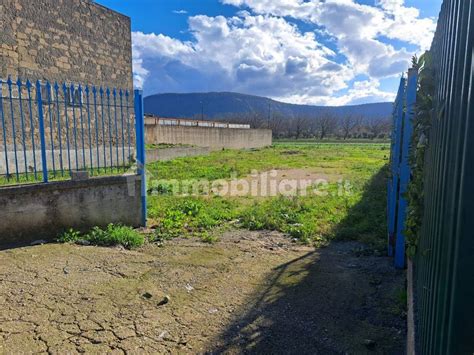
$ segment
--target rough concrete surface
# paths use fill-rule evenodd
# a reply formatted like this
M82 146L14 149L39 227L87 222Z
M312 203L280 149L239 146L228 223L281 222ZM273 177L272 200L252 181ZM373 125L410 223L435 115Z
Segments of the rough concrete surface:
M159 161L167 161L182 157L202 156L209 155L210 149L206 147L172 147L168 148L162 148L146 149L146 159L148 163Z
M396 310L395 291L403 286L404 274L393 269L388 258L366 255L358 243L334 243L324 250L298 245L277 233L236 231L226 233L217 244L211 245L192 240L172 240L163 246L149 245L135 251L121 249L52 244L0 251L0 353L44 353L59 354L85 352L90 353L294 353L328 354L347 353L403 353L405 328L403 316Z
M60 233L71 228L86 230L96 226L105 226L111 223L120 223L137 227L141 225L141 177L133 175L126 175L122 176L99 177L78 181L74 180L0 187L0 247L6 244L19 244L39 239L49 239L54 238Z
M223 148L230 149L241 149L260 148L272 145L272 131L268 129L244 129L222 128L197 127L177 126L164 126L157 124L153 124L145 123L145 139L148 144L158 144L162 143L169 144L183 144L201 147L208 147L212 150L218 150Z

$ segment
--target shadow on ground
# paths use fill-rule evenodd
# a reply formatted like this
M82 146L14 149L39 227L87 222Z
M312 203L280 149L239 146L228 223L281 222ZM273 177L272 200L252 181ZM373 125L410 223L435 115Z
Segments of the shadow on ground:
M350 209L345 219L335 226L333 232L337 240L354 240L362 242L382 253L386 253L387 241L386 237L387 232L386 215L387 200L386 197L386 191L388 171L388 165L386 165L376 172L364 187L363 195L358 203Z
M332 354L345 353L373 353L396 354L404 353L405 321L403 295L405 272L394 270L390 258L375 255L367 245L355 240L354 236L349 236L350 231L359 231L363 241L374 242L374 237L385 238L382 233L385 211L385 172L383 168L366 186L362 200L352 208L348 216L336 229L337 234L352 241L334 241L326 248L316 250L277 267L267 277L267 281L256 294L251 296L233 321L208 347L210 353Z

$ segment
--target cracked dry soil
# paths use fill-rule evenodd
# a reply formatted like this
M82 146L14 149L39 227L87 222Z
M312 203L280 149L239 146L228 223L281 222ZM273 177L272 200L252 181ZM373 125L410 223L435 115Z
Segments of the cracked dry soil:
M353 242L335 243L326 248L320 249L294 244L278 233L264 232L232 231L224 234L219 242L211 245L188 239L175 239L162 246L148 245L138 250L130 251L114 248L51 244L0 251L0 354L44 353L57 354L92 353L274 353L316 354L361 353L403 353L405 334L403 314L397 309L396 292L404 287L404 273L393 269L388 258L360 253L361 245ZM168 294L169 302L163 301Z

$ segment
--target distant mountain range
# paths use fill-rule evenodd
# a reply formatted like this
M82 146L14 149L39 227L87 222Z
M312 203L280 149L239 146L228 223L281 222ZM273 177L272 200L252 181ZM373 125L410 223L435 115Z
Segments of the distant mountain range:
M334 116L339 117L350 115L362 116L367 119L375 120L389 117L392 113L392 103L388 102L347 106L318 106L290 104L277 101L268 98L243 94L227 92L213 92L209 93L193 93L177 94L173 93L159 94L149 96L144 99L144 107L145 113L156 115L162 117L189 118L198 117L203 113L204 117L210 119L218 119L226 116L240 114L259 113L266 116L270 110L272 114L278 113L286 117L292 117L300 115L315 117L328 113Z

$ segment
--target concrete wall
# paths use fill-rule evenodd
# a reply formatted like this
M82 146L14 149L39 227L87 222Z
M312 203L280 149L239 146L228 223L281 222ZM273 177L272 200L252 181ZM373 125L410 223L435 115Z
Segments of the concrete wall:
M174 159L181 157L189 157L196 156L209 155L211 149L207 147L171 147L173 148L151 149L146 150L146 161L149 162L162 161L166 161Z
M272 144L272 131L267 129L240 129L218 128L196 127L172 126L166 126L150 124L145 124L146 143L151 144L165 143L168 144L185 144L203 147L208 147L215 150L225 148L233 149L254 148L261 148Z
M76 162L76 150L72 148L68 151L64 148L60 151L56 145L54 153L54 165L52 150L46 149L46 159L48 170L51 175L55 169L57 172L61 170L61 162L64 172L69 172L69 162L70 160L71 170L78 170L87 169L92 167L96 169L100 167L110 168L111 164L114 167L128 167L132 165L135 160L135 146L127 147L129 146L112 146L112 151L110 151L110 146L104 146L94 147L91 152L91 148L84 148L84 152L79 146L77 152L77 165ZM9 174L13 177L16 173L16 167L15 160L18 164L18 173L34 172L34 163L36 158L36 166L37 172L42 171L42 160L40 147L37 145L33 155L33 150L18 150L15 158L15 151L11 150L7 151L7 154L0 148L0 174L6 174L7 170L7 160L8 162ZM117 157L117 147L118 149L118 160Z
M9 75L32 79L45 79L63 81L72 81L85 84L102 85L132 90L132 64L130 18L87 0L2 0L0 6L0 76L4 78Z
M121 223L132 226L139 226L141 213L141 181L139 177L133 175L129 176L122 176L93 178L82 181L68 181L6 187L0 187L0 244L23 243L40 239L53 239L61 232L72 227L81 230L87 230L94 226L105 226L110 223Z

